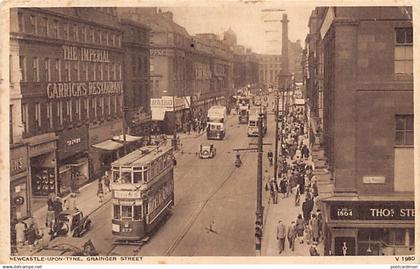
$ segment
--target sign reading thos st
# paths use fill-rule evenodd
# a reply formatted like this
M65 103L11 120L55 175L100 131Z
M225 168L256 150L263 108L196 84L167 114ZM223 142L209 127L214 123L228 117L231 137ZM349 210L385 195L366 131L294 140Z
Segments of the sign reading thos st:
M378 202L342 202L332 203L330 209L330 215L332 220L410 220L414 221L415 213L414 202L396 202L390 201Z

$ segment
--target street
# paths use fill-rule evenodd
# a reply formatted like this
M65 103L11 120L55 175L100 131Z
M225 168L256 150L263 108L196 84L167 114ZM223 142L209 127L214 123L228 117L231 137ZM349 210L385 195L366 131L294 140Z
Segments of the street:
M187 137L182 139L183 153L177 153L178 164L175 168L175 204L170 217L151 238L149 242L142 247L121 245L113 246L111 228L111 203L109 202L91 215L93 228L86 236L92 240L99 253L110 255L136 255L151 256L155 255L194 256L219 255L224 256L255 256L254 226L255 218L256 176L257 152L241 152L241 158L244 164L239 168L234 167L235 152L231 149L238 148L247 148L249 142L256 142L256 138L247 137L246 130L247 124L238 125L237 115L229 117L227 135L223 141L213 140L207 141L206 134L196 137ZM199 159L196 153L201 143L213 143L218 150L215 159ZM265 139L270 143L274 135L274 119L269 114L269 128Z

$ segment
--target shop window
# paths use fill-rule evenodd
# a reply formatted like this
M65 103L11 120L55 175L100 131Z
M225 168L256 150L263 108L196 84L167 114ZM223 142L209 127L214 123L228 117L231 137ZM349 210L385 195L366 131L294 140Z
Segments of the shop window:
M121 206L121 219L132 219L133 215L131 214L133 213L132 210L132 206Z
M39 61L37 57L34 57L33 60L33 78L32 78L34 82L38 82L40 81L39 74Z
M142 219L142 215L141 206L133 206L133 212L134 210L133 219L136 220L140 220Z
M394 62L395 74L403 74L412 76L413 72L413 28L398 28L394 30L396 39L395 39Z
M121 218L120 205L116 205L112 206L114 207L114 217L112 218L116 219L120 219Z

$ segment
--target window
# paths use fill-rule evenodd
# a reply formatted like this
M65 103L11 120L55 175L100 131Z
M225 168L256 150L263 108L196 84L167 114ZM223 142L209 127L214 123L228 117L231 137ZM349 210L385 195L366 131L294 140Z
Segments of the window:
M47 118L48 128L53 128L53 117L52 102L48 102L47 105Z
M394 31L396 31L396 35L394 55L394 66L396 74L406 74L413 75L413 28L398 28Z
M35 102L35 123L37 127L41 127L41 105L38 101L36 104Z
M75 98L76 114L77 118L80 122L81 118L81 101L78 97L76 100Z
M59 125L62 126L63 124L63 107L62 100L59 100L57 103L57 112L59 120Z
M130 219L133 217L132 212L132 206L121 206L121 219L127 218Z
M89 119L89 99L88 97L84 99L85 103L84 108L85 106L86 118L87 119Z
M51 80L51 75L50 60L51 59L47 58L45 60L45 80L46 82L50 82Z
M39 74L39 62L37 57L34 57L33 60L33 80L34 82L38 82L40 81Z
M29 123L28 116L29 118L28 104L22 104L22 123L24 128L24 132L27 133L29 130Z
M109 81L110 79L110 68L108 63L105 63L105 72L107 77L106 80Z
M55 61L56 77L56 81L60 81L58 82L62 81L61 66L61 61L60 59L56 59Z
M24 25L25 27L25 15L19 12L18 15L18 24L19 30L20 32L24 32L25 30Z
M92 67L93 81L96 81L96 68L97 70L96 66L97 64L95 61L93 64L92 62Z
M30 15L29 21L32 29L32 32L36 34L38 33L37 24L36 17L34 15Z
M84 42L88 42L88 34L87 27L82 27L82 41Z
M72 122L72 103L71 99L69 100L67 100L66 103L66 109L67 119L70 121L68 122Z
M120 219L121 215L120 212L121 214L120 209L120 205L114 205L114 219Z
M99 38L99 42L98 40L99 44L103 45L102 44L103 40L103 35L101 31L98 31Z
M119 80L122 80L122 64L119 64L118 67L119 75L118 76Z
M59 37L59 24L57 20L54 20L52 23L51 30L50 32L52 37L57 38Z
M92 100L92 108L94 111L94 118L97 119L97 97L94 97L90 100Z
M112 76L114 81L118 80L117 79L117 66L115 63L112 65L113 71L112 69L113 75L114 76Z
M101 110L101 114L103 117L105 113L104 108L105 110L105 104L104 106L105 102L105 99L104 101L105 97L103 96L101 96L100 99L100 106Z
M79 61L75 61L74 64L74 71L76 76L76 80L79 81L80 81L80 63Z
M13 144L13 121L14 123L13 118L13 105L9 105L9 141L10 139L9 143L12 144Z
M142 215L141 206L133 206L133 219L136 220L140 220L142 219Z
M104 63L99 63L99 67L100 79L102 82L104 79Z
M148 72L148 68L149 64L147 60L147 57L144 57L143 63L144 65L144 70L143 68L144 73L147 73Z
M117 111L118 107L117 109L118 103L118 96L116 95L114 95L114 114L118 113L117 112Z
M109 94L107 97L107 109L108 115L111 115L111 97Z
M42 21L43 34L47 36L49 35L49 27L48 18L44 17L43 16Z
M105 43L104 41L105 45L107 45L108 47L109 43L109 34L107 31L105 34L105 41L104 39Z
M94 28L91 27L90 30L90 40L93 44L95 41L95 33Z
M79 41L79 27L76 23L73 28L74 40L75 41Z
M85 75L85 81L89 81L89 70L88 66L89 66L87 62L84 62L82 63L83 67L83 71Z
M21 81L25 82L26 80L27 82L27 75L26 60L25 56L19 56L19 65L21 76Z
M402 146L413 146L414 144L414 119L413 115L397 115L396 118L396 128L395 145Z
M70 61L66 61L64 64L64 81L71 81L71 72Z

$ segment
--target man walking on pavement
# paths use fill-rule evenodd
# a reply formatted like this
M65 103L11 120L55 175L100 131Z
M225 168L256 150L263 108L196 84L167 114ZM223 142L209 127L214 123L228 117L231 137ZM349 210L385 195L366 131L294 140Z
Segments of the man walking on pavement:
M293 251L294 251L295 240L297 233L295 223L295 221L292 221L290 226L288 228L287 232L287 236L289 244L289 248Z
M277 238L279 245L279 253L280 255L285 248L285 244L286 230L284 223L280 220L278 221L277 232Z

